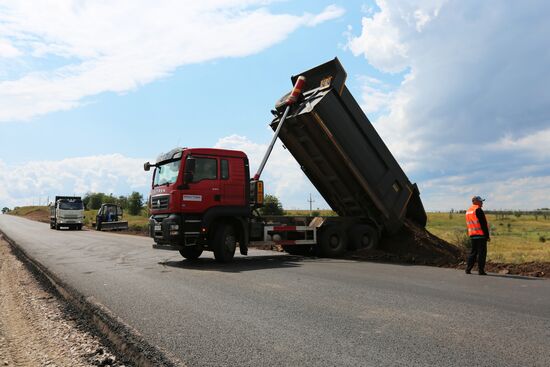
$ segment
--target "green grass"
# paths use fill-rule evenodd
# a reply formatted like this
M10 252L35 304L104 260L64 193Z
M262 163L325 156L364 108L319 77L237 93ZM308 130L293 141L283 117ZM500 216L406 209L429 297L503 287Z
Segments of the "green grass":
M537 220L534 215L522 215L518 217L510 215L503 219L497 219L495 215L487 215L491 231L491 240L488 244L488 260L498 263L512 263L516 264L533 261L542 262L550 262L550 219L545 219L540 215ZM435 235L457 245L466 232L464 214L454 213L450 219L450 213L428 213L428 222L427 229ZM542 242L543 237L546 241Z
M148 217L147 210L142 210L142 213L139 215L131 215L127 214L127 211L124 211L122 220L128 221L128 225L130 230L142 230L147 229L148 223ZM91 226L91 223L94 222L97 214L97 210L85 210L85 217L84 224L87 226Z

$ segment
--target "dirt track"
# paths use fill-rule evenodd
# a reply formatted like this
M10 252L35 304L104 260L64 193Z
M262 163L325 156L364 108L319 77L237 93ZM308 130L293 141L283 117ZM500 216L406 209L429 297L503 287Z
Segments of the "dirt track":
M51 290L45 289L16 257L12 252L8 244L0 238L0 316L0 366L122 366L103 344L99 338L91 333L86 325L82 323L78 313L62 303Z

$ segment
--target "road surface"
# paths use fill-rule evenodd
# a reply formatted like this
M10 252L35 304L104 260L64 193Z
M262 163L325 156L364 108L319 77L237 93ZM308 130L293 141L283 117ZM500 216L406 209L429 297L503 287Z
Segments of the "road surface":
M0 228L29 254L74 288L104 305L141 333L150 342L173 353L189 366L514 366L550 366L550 281L541 279L510 276L469 276L458 270L418 266L392 265L344 260L305 258L252 249L248 257L237 257L232 265L216 264L209 252L196 263L184 262L178 253L152 249L149 238L89 231L53 231L48 225L8 215L0 215Z

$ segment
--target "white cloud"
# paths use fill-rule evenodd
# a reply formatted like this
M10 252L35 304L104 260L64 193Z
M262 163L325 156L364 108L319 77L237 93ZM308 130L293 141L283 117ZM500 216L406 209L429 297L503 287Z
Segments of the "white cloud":
M323 12L316 15L311 15L311 19L307 20L307 26L315 26L329 20L341 17L345 13L344 9L335 5L330 5L325 8Z
M466 209L470 204L471 196L480 195L486 199L484 207L489 210L531 210L550 206L548 191L550 184L550 175L542 176L532 176L526 175L521 177L513 177L504 179L489 177L481 181L476 181L470 176L453 176L425 181L423 185L423 195L429 197L429 202L426 209L432 211L445 211L453 208L457 210Z
M143 163L147 160L126 157L120 154L109 154L109 155L69 158L57 161L32 161L15 166L10 165L0 160L0 205L9 207L25 205L38 204L38 200L45 204L47 196L52 198L56 195L64 195L73 194L82 195L88 191L118 194L127 194L134 190L146 194L149 187L151 173L143 171Z
M12 43L7 40L3 39L0 39L0 59L3 58L12 58L17 57L21 55L21 53L17 48L12 45Z
M360 77L361 89L361 94L360 98L362 102L361 106L364 111L368 111L370 116L372 116L381 112L385 112L389 106L392 99L392 88L388 85L375 78L369 77Z
M418 179L426 207L438 207L443 201L437 201L433 189L422 190L429 183L447 176L470 177L463 184L474 189L485 189L488 194L493 190L513 188L515 197L529 196L529 205L538 200L540 191L521 188L518 182L535 182L548 190L548 176L550 172L548 157L550 114L550 75L547 71L550 60L550 40L547 36L550 32L547 16L550 12L550 4L543 1L521 2L486 2L450 0L440 1L411 1L378 0L379 12L363 17L361 34L349 39L348 47L356 55L365 57L369 63L385 73L404 72L405 76L400 84L392 90L381 90L371 83L365 83L363 90L363 105L367 114L372 115L368 105L387 106L386 112L374 120L375 127L412 179ZM503 206L517 204L502 194ZM499 180L487 184L487 177ZM451 192L462 192L460 187Z
M496 151L508 151L525 153L539 160L550 160L550 128L514 139L511 135L506 135L497 142L491 145L490 148Z
M125 92L168 75L179 66L227 57L240 57L257 53L283 40L299 27L315 25L343 15L342 9L331 4L318 14L291 15L271 13L266 6L269 2L264 0L246 0L185 2L173 0L146 1L130 0L114 2L60 0L56 1L28 2L13 0L3 0L0 4L0 32L6 40L0 46L0 54L23 57L28 65L38 61L50 67L24 73L20 76L0 82L0 121L20 120L54 111L70 109L81 104L83 98L105 92ZM18 49L12 47L9 40L17 40ZM15 70L18 76L22 70ZM25 53L20 56L16 51Z

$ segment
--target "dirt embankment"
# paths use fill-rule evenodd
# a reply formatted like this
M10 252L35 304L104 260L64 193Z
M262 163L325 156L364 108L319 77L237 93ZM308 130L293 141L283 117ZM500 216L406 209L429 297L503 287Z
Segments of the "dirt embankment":
M50 220L48 207L38 206L34 207L21 207L13 210L8 214L20 216L28 219L38 221L38 222L49 223Z
M402 230L394 236L385 238L381 241L379 250L359 250L349 253L346 257L351 259L387 262L394 262L445 267L450 267L464 269L468 254L468 250L454 245L435 236L425 229L417 226L411 222L406 222ZM488 262L485 271L503 274L513 274L540 277L550 277L550 263L538 262L533 262L518 264L492 263Z
M354 259L398 262L424 265L447 266L457 266L463 261L465 254L463 250L433 235L425 229L417 226L411 222L406 222L401 231L393 236L383 238L381 242L378 250L372 250L360 249L349 254L350 258Z
M79 313L62 303L51 290L45 289L13 254L8 244L0 238L0 366L123 366L101 341L100 338L91 333L86 325L82 323Z

